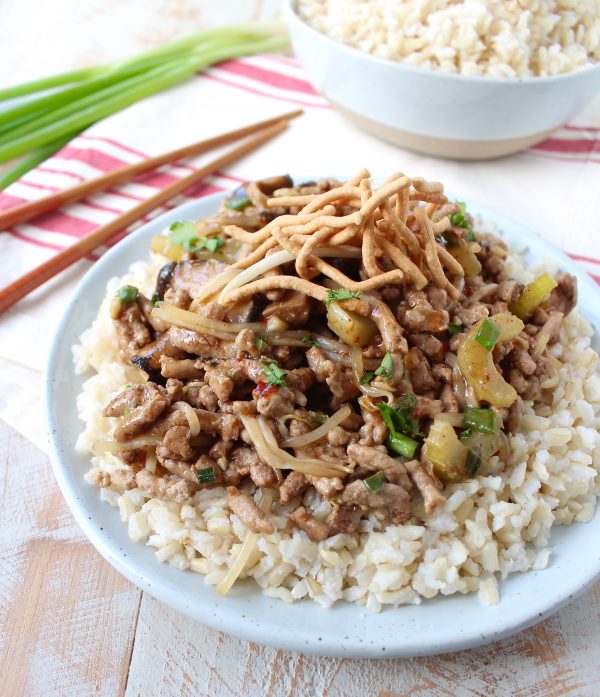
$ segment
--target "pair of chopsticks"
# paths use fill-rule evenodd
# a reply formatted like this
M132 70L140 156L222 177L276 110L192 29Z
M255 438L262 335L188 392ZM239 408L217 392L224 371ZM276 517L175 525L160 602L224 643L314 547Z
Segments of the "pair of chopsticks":
M94 179L36 201L24 204L0 214L0 230L6 229L110 187L128 181L136 175L185 158L199 155L217 147L247 136L254 136L182 179L172 184L107 224L102 226L0 291L0 314L60 272L108 241L118 233L204 178L249 153L287 128L288 122L304 112L297 110L232 131L113 171Z

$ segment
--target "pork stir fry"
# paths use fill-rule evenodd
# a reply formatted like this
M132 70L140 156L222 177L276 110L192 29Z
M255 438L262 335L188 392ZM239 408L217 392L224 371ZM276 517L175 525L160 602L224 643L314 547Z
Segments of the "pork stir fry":
M169 260L159 272L152 298L129 285L119 290L110 308L123 361L140 368L140 384L129 385L106 406L104 416L114 419L113 441L107 445L127 466L112 477L102 472L98 486L139 487L152 496L184 503L203 487L225 486L231 511L254 533L272 533L268 502L278 500L289 520L315 541L358 529L361 519L375 511L397 524L429 515L445 500L444 487L473 477L495 456L500 465L507 460L507 433L519 430L524 400L540 400L544 390L552 387L557 365L548 349L558 340L562 320L577 303L576 279L568 274L544 274L525 287L511 279L505 269L506 245L493 235L477 233L463 203L449 203L440 184L395 174L373 191L367 171L344 184L328 179L296 185L286 176L248 183L226 200L212 220L175 223L166 235L154 238L151 249ZM313 516L306 495L311 489L332 505L327 517ZM261 488L263 501L253 493Z

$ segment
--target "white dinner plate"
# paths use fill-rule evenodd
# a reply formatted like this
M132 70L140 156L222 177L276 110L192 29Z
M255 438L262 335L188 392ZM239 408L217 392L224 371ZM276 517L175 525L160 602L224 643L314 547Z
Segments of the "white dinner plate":
M147 258L151 237L176 220L195 220L214 213L223 194L218 194L185 204L149 222L115 246L99 260L80 283L59 324L50 351L45 378L45 395L52 463L62 492L80 527L102 556L133 583L177 610L208 625L238 637L280 648L330 656L377 657L409 656L447 652L472 647L513 634L554 613L600 576L600 548L594 541L600 539L600 514L589 523L554 528L551 537L552 559L546 570L517 573L500 582L500 603L494 606L482 606L476 594L438 597L416 606L387 607L375 615L361 606L340 601L328 610L307 599L290 604L264 596L251 579L237 584L226 597L221 597L194 572L178 570L156 560L153 548L132 542L117 510L100 501L98 490L83 478L89 466L88 459L74 450L82 425L77 416L76 398L86 377L75 374L71 348L96 315L110 277L124 274L132 262ZM600 330L600 289L581 268L526 227L486 207L469 202L469 210L495 221L510 244L527 245L530 259L551 258L579 279L579 308L593 324L597 334Z

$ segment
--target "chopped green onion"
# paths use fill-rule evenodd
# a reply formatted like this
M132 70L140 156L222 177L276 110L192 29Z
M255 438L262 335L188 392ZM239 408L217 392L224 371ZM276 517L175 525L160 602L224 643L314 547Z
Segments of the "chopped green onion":
M340 288L336 289L332 289L328 291L325 301L326 308L328 309L331 303L335 301L341 301L355 298L359 298L363 293L360 291L356 291L354 292L344 288Z
M251 204L250 199L245 195L237 198L232 198L225 201L225 206L232 210L238 211L242 211Z
M378 472L374 474L363 480L363 482L368 491L373 494L377 493L384 483L385 481L385 476L383 472Z
M153 304L154 307L161 307L164 303L164 301L162 300L155 300Z
M469 229L465 235L465 240L470 242L475 241L475 234L473 230L471 229Z
M474 453L470 452L467 459L466 466L467 471L470 477L475 477L479 469L480 465L480 458L475 455Z
M489 319L485 319L481 325L475 336L475 340L484 348L489 351L491 351L496 343L500 334L500 328Z
M312 412L310 416L310 420L318 425L322 425L329 418L328 415L322 412Z
M203 236L199 236L201 237L197 238L200 244L190 251L193 253L195 253L206 249L214 254L216 252L225 244L224 240L218 237L212 237L208 238Z
M212 483L216 481L216 476L213 467L209 467L194 471L195 475L198 481L198 483L203 484Z
M413 457L416 449L418 446L418 442L412 438L405 435L402 430L418 437L423 435L419 432L419 425L412 415L412 408L408 406L402 406L398 409L393 408L385 402L379 402L377 406L381 414L382 419L389 430L389 435L386 441L387 447L394 452L409 458ZM411 397L416 401L415 395L406 395L405 397ZM409 404L409 399L404 401Z
M280 387L285 386L285 379L286 371L282 369L275 363L271 362L264 369L268 384Z
M139 290L134 286L130 285L126 285L118 289L116 295L121 302L129 303L133 303L137 298Z
M459 324L455 323L449 323L447 328L448 332L452 335L455 335L463 331L463 327Z
M491 409L471 407L466 406L464 410L464 422L467 429L471 430L473 429L482 433L491 434L495 434L495 417L494 413Z
M413 457L419 442L402 434L397 433L394 435L389 435L386 441L386 444L389 449L402 456L409 458Z

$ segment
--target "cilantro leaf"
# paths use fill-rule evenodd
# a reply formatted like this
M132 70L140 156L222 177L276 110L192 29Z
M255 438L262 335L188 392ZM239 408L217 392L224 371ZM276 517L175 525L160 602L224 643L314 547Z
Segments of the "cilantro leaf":
M370 372L366 372L361 378L360 380L360 384L363 385L370 383L375 376L375 372L371 371Z
M267 378L268 384L276 386L281 387L286 385L285 380L285 376L287 372L280 368L277 364L272 362L265 366L264 371Z
M332 289L328 291L327 296L325 300L325 305L328 310L330 305L333 301L341 301L355 298L359 298L362 294L362 291L356 291L354 292L344 288L340 288L336 289Z
M172 224L169 229L169 237L172 243L177 245L187 252L191 252L198 239L197 232L194 223L187 221L179 221Z
M374 371L374 375L382 377L387 381L391 380L394 374L394 367L392 358L392 354L387 351L379 367Z
M401 397L390 406L384 402L377 405L388 428L390 428L388 421L392 423L395 430L397 432L416 437L422 437L423 433L419 429L419 423L413 414L417 401L414 394L406 394Z
M379 367L374 371L365 373L360 380L360 384L363 385L369 383L375 376L381 377L388 382L394 376L394 370L392 354L387 351Z
M262 351L263 346L265 342L266 341L262 338L264 337L256 336L254 342L255 346L257 347L259 351Z
M301 342L311 345L311 346L320 348L321 344L317 341L310 339L310 337L303 337Z

